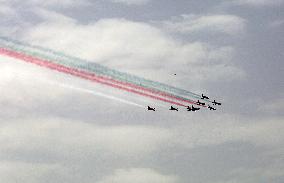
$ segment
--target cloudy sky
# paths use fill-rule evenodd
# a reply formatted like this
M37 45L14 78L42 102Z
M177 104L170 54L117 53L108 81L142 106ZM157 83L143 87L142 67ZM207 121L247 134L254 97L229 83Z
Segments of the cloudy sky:
M7 183L78 183L189 183L284 183L284 64L284 0L278 0L101 0L0 0L0 35L49 48L108 66L112 68L186 89L193 92L204 93L223 102L222 107L217 111L212 112L205 110L197 113L177 112L168 112L168 105L130 94L25 63L15 59L0 55L0 182ZM158 111L149 113L143 106L154 105Z

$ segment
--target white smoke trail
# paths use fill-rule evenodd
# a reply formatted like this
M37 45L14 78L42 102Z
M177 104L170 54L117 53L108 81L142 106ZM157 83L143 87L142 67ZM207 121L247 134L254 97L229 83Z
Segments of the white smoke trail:
M64 84L48 80L45 80L43 81L49 84L56 85L62 87L71 89L87 93L98 96L104 97L109 99L114 100L127 104L132 105L138 107L144 108L145 110L145 106L135 103L134 102L123 99L109 95L99 92L88 89L81 88L66 84ZM41 80L43 80L42 78Z

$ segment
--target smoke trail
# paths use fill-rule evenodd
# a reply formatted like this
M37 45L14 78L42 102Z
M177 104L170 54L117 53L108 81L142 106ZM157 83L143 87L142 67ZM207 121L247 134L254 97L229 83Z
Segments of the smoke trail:
M8 47L22 52L26 52L35 56L39 56L39 57L54 61L58 63L59 61L62 65L62 61L66 65L94 72L98 74L105 75L113 79L119 79L120 81L129 82L137 86L140 86L153 92L159 92L164 91L169 93L162 95L180 100L188 101L188 103L194 103L194 101L188 99L174 94L175 93L179 95L190 96L201 100L201 96L197 94L181 89L157 82L152 81L148 80L124 73L117 71L95 63L91 63L84 60L73 57L71 57L59 52L37 46L30 45L11 40L7 38L0 37L1 43ZM210 103L210 100L204 100ZM13 44L17 44L16 46Z
M32 63L55 70L69 74L89 80L113 87L119 89L134 93L147 97L181 106L187 106L181 103L182 102L192 104L196 104L196 102L188 98L182 97L187 94L182 92L182 89L177 88L157 82L152 81L142 78L117 71L95 63L91 63L77 58L72 57L47 49L35 46L25 44L5 38L0 38L0 46L5 47L0 51L4 54ZM202 100L200 95L190 92L192 97L197 98Z
M140 82L137 84L130 79L129 78L129 82L125 77L114 78L118 76L114 76L108 71L111 69L107 69L102 66L99 65L95 67L90 67L97 70L91 70L101 77L101 78L104 77L104 79L113 82L134 88L139 90L143 90L143 91L161 95L162 96L173 99L185 102L191 104L195 104L195 102L189 99L169 93L166 93L155 88L152 88ZM11 49L27 54L32 55L36 57L43 58L51 62L57 63L59 64L63 64L69 67L80 69L85 71L90 72L90 69L88 65L82 65L81 61L79 62L70 62L70 60L62 60L62 58L58 59L57 57L51 58L50 59L50 56L43 55L47 53L44 53L44 54L32 51L25 47L23 48L16 47L12 46L8 43L6 46ZM120 81L116 80L118 79L122 80ZM90 64L92 63L87 63Z
M131 101L126 100L116 97L99 92L87 89L77 87L65 84L55 82L48 80L46 80L40 79L49 84L60 86L62 87L71 89L87 93L94 95L99 96L113 100L114 100L127 104L143 108L145 108L145 107L139 104L135 103Z
M108 82L105 81L101 79L94 75L90 75L90 74L73 68L69 68L62 65L57 64L44 60L27 55L15 52L15 51L8 50L3 48L0 48L0 53L11 57L19 59L23 61L35 64L44 67L61 72L75 76L95 82L113 87L119 89L137 94L147 97L173 104L181 106L186 106L184 104L170 100L157 96L145 93L129 88Z

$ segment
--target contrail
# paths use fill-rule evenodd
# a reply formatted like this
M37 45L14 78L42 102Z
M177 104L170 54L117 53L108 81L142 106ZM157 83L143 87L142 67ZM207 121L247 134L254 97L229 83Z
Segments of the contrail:
M183 97L187 96L202 100L200 95L181 89L157 82L152 81L132 75L125 73L120 72L95 63L88 62L84 60L73 57L68 56L63 53L58 52L48 49L37 46L30 45L26 44L6 38L0 37L0 46L2 45L2 49L1 53L14 57L18 57L19 59L62 72L74 75L79 77L97 82L130 92L166 102L182 106L186 106L182 103L196 104L196 101ZM208 99L204 101L210 102ZM10 51L15 53L8 53Z

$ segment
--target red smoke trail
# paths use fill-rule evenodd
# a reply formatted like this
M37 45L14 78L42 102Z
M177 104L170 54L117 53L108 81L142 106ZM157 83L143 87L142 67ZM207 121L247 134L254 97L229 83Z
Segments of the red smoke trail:
M13 51L7 49L1 48L0 49L0 54L6 55L15 58L44 67L48 68L76 76L92 81L96 82L113 87L119 89L134 93L151 98L173 104L186 107L186 105L180 103L156 96L140 92L139 91L121 86L111 83L104 81L103 80L116 81L111 79L97 76L95 74L91 74L83 71L80 71L76 69L66 67L58 64L52 63L46 60L40 59L27 55ZM184 100L188 102L190 101ZM119 83L118 80L117 83ZM123 84L123 82L120 83ZM130 86L132 85L127 85Z
M145 88L141 86L130 83L128 83L120 81L105 77L101 76L97 76L105 80L111 81L111 82L123 85L134 88L135 89L141 90L146 92L150 92L151 93L160 95L165 97L170 98L184 102L192 104L196 104L196 102L190 101L185 99L179 98L169 94L159 91L158 91L151 89ZM94 75L93 73L89 73L90 75Z
M141 86L134 84L121 81L120 81L110 78L103 76L99 76L92 73L87 72L83 71L80 72L85 72L85 74L93 76L99 78L103 80L110 81L110 82L129 87L139 90L141 90L147 92L148 92L162 96L184 102L191 104L196 104L196 102L192 101L191 101L188 99L181 98L165 92L159 91L153 89L145 88ZM75 69L78 71L80 70ZM205 107L207 106L202 106Z

